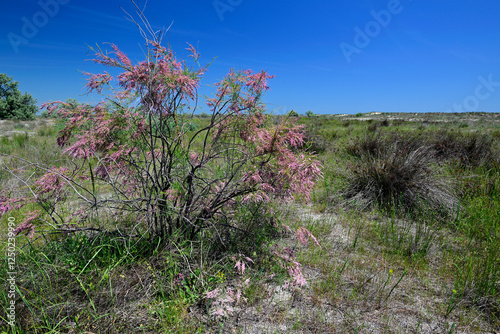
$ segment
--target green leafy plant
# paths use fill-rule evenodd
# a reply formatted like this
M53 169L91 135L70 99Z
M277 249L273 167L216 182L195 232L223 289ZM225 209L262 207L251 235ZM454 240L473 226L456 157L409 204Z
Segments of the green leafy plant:
M19 91L18 82L15 81L5 73L0 73L0 119L13 119L24 120L33 119L37 111L36 102L31 95L27 93L23 94Z

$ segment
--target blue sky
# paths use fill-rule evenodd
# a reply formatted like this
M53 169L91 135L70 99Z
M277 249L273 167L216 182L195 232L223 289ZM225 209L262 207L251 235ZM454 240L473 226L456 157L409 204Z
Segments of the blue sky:
M148 0L145 13L151 23L157 30L172 25L164 40L182 57L187 55L186 43L192 43L201 54L200 63L206 63L216 58L202 82L201 94L210 94L208 86L220 80L231 68L265 70L277 76L270 81L271 90L264 98L269 110L279 114L293 109L301 113L311 110L316 113L405 112L500 111L500 2L480 0L447 1L399 0L332 1L190 0L178 1ZM86 102L98 102L95 96L85 96L85 78L80 71L99 73L106 69L91 63L92 54L87 47L98 44L109 50L107 43L114 43L134 60L141 61L143 41L135 25L126 20L123 9L132 14L135 10L129 0L15 0L4 4L0 16L0 71L19 81L21 90L29 92L40 102L73 98ZM137 0L141 7L145 0Z

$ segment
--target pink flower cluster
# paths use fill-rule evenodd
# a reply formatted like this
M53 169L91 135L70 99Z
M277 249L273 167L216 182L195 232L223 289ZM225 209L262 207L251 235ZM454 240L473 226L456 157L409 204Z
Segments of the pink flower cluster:
M237 262L236 263L234 267L236 268L239 275L242 277L245 271L246 265L245 261L253 263L254 261L250 258L240 254L240 258L238 259L237 259L234 257L232 257L233 261Z
M103 74L93 74L85 72L83 73L90 76L88 80L87 85L88 91L91 92L95 90L99 93L101 93L104 86L110 84L108 83L112 80L112 76L106 72Z
M150 49L148 59L137 64L133 65L129 58L115 45L111 45L115 57L110 56L101 52L96 53L96 57L95 62L106 66L122 68L125 71L117 77L118 84L128 92L137 91L142 97L142 104L152 108L158 114L169 113L171 110L162 103L178 93L182 99L195 99L196 91L199 85L199 81L206 69L202 68L198 70L191 70L187 67L186 62L178 61L174 55L172 50L167 49L156 42L149 41L149 45ZM87 86L90 91L96 90L100 93L103 85L108 84L113 79L106 72L105 74L91 75ZM191 54L196 61L200 56L191 44L187 49Z
M310 237L317 246L321 246L320 245L317 240L311 232L304 227L300 227L297 231L296 234L298 238L299 241L304 245L308 244L308 238Z
M322 176L320 163L316 160L312 154L305 153L299 154L294 151L303 146L305 137L302 126L294 124L294 120L290 118L285 118L279 123L275 125L271 124L271 119L258 111L243 113L245 107L243 106L236 112L219 123L213 136L214 140L221 137L233 138L236 134L244 144L238 148L244 155L253 157L252 164L242 176L242 181L252 189L243 200L247 202L268 202L274 198L286 201L292 200L296 195L300 194L304 200L308 201L316 180Z
M267 163L254 165L253 169L246 174L244 179L249 185L254 186L259 190L257 199L268 200L269 198L268 194L272 194L276 197L288 201L293 199L295 195L300 194L307 202L310 198L310 194L314 186L316 179L322 176L320 163L310 154L296 154L291 150L302 146L304 142L304 136L301 126L297 126L287 123L292 121L285 119L280 124L273 128L263 127L248 128L247 132L253 135L249 135L245 132L242 139L252 143L255 147L256 154L261 157L263 161L267 161ZM257 125L260 123L255 121L248 123Z
M286 280L284 284L283 283L283 288L293 290L300 288L301 288L307 285L307 281L303 275L300 263L296 261L293 261L285 265L284 263L282 266L285 270L286 269L290 277L290 279Z
M301 288L307 285L307 281L303 275L302 270L300 265L301 264L296 261L294 261L288 266L287 270L291 280L286 281L283 286L286 290L287 289L293 290L297 288Z
M23 223L22 223L15 229L14 234L18 235L26 231L26 235L28 235L28 236L31 241L33 237L35 232L35 226L31 223L41 214L38 212L31 212L26 214L27 216Z
M228 287L224 289L218 287L213 290L206 293L205 295L206 299L212 300L211 309L210 314L217 319L231 315L234 310L234 306L238 304L241 301L245 302L247 299L243 295L243 291L248 285L250 281L250 278L244 279L243 275L244 275L246 267L246 262L255 262L250 258L240 254L238 258L232 256L232 260L236 262L235 267L239 276L236 282L236 291L234 288Z
M205 297L212 300L210 314L217 319L223 318L233 314L234 309L233 305L238 303L242 297L242 293L239 289L235 292L233 288L227 287L224 291L222 289L216 288L213 290L206 293Z
M0 217L1 219L2 215L12 210L16 210L22 207L31 201L24 197L15 198L4 195L6 194L2 191L0 191Z
M259 103L259 99L262 94L269 89L267 80L275 77L268 74L264 71L255 74L250 70L236 72L232 69L225 78L220 82L216 84L217 90L216 97L207 100L207 104L211 109L214 114L220 114L226 107L229 112L240 115L245 111L254 112L261 112L265 109Z
M277 246L275 250L271 252L278 258L278 264L284 269L286 269L289 275L290 279L286 281L283 287L287 289L293 290L297 289L302 288L307 285L307 281L302 271L301 264L295 260L295 250L287 247ZM308 238L311 238L315 244L319 246L317 239L304 227L300 227L296 233L298 239L300 243L304 245L308 244ZM290 228L286 226L288 229Z
M38 179L35 183L35 192L37 195L38 199L45 200L52 200L56 202L61 199L64 182L62 181L69 172L69 169L65 167L58 167L60 168L53 167L44 175Z
M8 198L1 195L0 196L0 217L11 209L11 202Z
M183 280L185 279L185 275L181 273L180 273L174 278L173 283L174 286L178 286L182 284Z

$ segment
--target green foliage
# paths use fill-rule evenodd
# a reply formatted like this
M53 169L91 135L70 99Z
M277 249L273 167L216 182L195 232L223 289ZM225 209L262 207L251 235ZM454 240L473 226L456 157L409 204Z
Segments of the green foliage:
M18 90L18 82L12 80L12 78L3 73L0 73L0 119L15 119L24 120L33 119L37 111L36 102L31 95L27 93L23 94Z
M101 268L110 268L114 266L118 263L126 263L134 260L135 258L147 255L153 251L149 249L150 244L144 244L136 243L130 245L128 239L110 234L88 233L67 237L62 237L48 244L47 253L47 258L51 261L65 263L70 271L81 274L86 272L97 271Z
M98 333L103 328L110 328L118 320L122 329L128 332L140 325L120 318L121 316L112 309L123 307L129 299L138 300L148 293L146 287L151 287L152 276L161 275L161 271L147 272L150 267L147 260L163 251L146 239L133 243L129 238L120 237L119 233L105 234L90 230L76 235L46 235L44 243L28 244L23 248L19 247L16 257L16 283L18 287L16 297L16 329L20 332L25 331L29 333L67 332L76 327L80 329L94 327ZM0 294L0 301L4 302L9 300L6 289L1 289ZM0 277L8 277L7 266L1 266ZM132 283L137 276L141 271L143 282ZM84 309L74 306L83 304L88 306ZM0 328L5 324L1 316L0 321ZM150 326L149 322L145 322L140 326ZM134 274L126 274L133 268ZM177 298L174 303L183 301ZM161 328L156 328L155 332L159 332ZM59 312L62 307L65 311ZM16 239L21 243L21 238Z
M290 110L287 114L287 116L292 117L299 117L298 111L297 113L295 110Z
M341 124L328 123L327 119L318 117L314 123L306 119L308 138L314 138L308 133L315 133L314 141L323 143L320 157L325 165L325 180L313 198L317 202L330 198L330 210L337 210L336 203L345 203L351 201L364 204L367 208L382 207L384 216L376 218L375 223L365 222L365 228L359 238L377 236L387 253L419 266L424 270L428 259L436 259L433 249L445 249L446 260L439 263L444 276L454 281L453 291L447 291L449 297L444 314L448 317L473 309L481 311L492 324L498 324L500 319L500 294L499 290L500 268L498 260L500 256L500 201L499 137L496 129L488 124L463 126L461 122L426 122L424 127L418 122L407 121L390 122L382 118L372 122L350 121L349 131L345 131L343 136L331 141L324 140L328 134L341 130ZM325 291L335 289L334 277L325 276L315 287L320 295ZM339 201L333 201L332 184L334 189L345 189ZM445 212L454 213L446 215L446 229L442 219ZM354 244L359 237L354 231ZM379 212L370 211L371 218L374 213L378 216ZM424 115L433 119L438 115ZM412 215L398 215L409 211Z
M218 234L222 233L214 229L209 232L214 236L211 239L209 253L220 257L223 253L250 254L256 251L260 251L266 247L275 239L280 235L279 231L280 222L274 214L271 214L272 210L269 204L261 203L250 203L246 204L240 203L236 206L235 214L233 218L234 228L226 231L222 237Z
M49 126L45 125L37 130L37 136L42 137L52 137L56 135L57 131L55 127L53 126Z
M310 110L306 112L306 116L309 117L314 117L315 116L314 112L313 112Z

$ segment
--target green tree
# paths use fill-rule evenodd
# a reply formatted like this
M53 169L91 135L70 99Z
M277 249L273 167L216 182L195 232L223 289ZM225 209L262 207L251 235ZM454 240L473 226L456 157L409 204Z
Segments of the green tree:
M297 113L295 110L291 110L286 114L290 117L299 117L298 111Z
M15 119L24 120L33 119L37 111L36 101L29 93L22 94L18 88L18 82L12 80L12 77L0 72L0 119Z
M313 112L310 110L306 112L306 116L308 117L312 117L315 116L314 112Z

